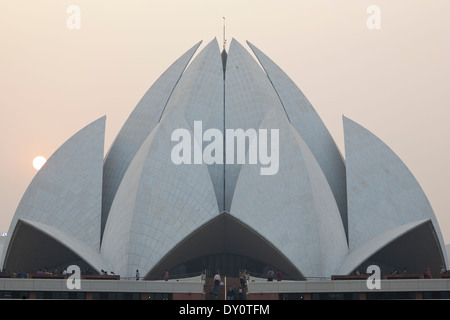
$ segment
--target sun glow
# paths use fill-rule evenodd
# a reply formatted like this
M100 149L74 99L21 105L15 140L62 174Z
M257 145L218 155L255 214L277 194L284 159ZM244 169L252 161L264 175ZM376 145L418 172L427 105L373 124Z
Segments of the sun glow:
M33 166L36 170L40 170L44 164L45 164L46 160L45 158L41 156L38 156L33 159Z

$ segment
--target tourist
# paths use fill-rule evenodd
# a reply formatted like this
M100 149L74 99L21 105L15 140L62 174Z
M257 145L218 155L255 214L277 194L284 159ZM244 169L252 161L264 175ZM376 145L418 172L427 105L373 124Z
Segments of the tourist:
M213 297L215 301L216 299L217 301L218 297L219 286L214 286L213 289Z
M243 270L241 269L239 273L240 280L240 284L243 288L245 285L245 279L244 281L245 274Z
M221 280L221 278L219 273L218 271L214 277L214 286L215 286L219 287Z
M234 300L234 291L230 288L227 293L227 300Z
M239 286L238 293L239 300L243 300L243 290L242 285L240 288Z
M268 281L273 281L274 273L274 271L270 268L267 274L267 277Z
M277 281L281 281L282 279L282 273L279 269L276 274Z

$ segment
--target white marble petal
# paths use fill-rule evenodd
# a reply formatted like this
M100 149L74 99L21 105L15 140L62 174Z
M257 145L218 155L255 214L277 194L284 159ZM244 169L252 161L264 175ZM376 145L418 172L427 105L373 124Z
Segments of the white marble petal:
M161 75L145 94L134 109L126 121L110 148L104 162L103 185L102 212L102 232L106 222L112 202L123 177L130 163L145 140L159 121L165 107L184 70L201 43L199 42L180 57Z
M256 231L288 258L305 277L326 277L335 272L347 253L347 245L346 236L337 206L330 188L320 167L306 144L283 115L272 111L267 114L260 128L269 129L279 129L279 172L274 175L260 175L261 165L244 164L241 170L237 183L230 213Z
M411 172L396 154L383 142L369 131L350 119L343 117L347 174L348 217L349 221L349 247L351 251L363 245L368 241L393 228L415 221L430 219L436 231L441 248L445 247L440 229L431 206L424 192Z
M219 214L216 197L207 166L203 164L183 164L177 165L171 162L171 151L176 142L170 141L173 130L181 128L189 131L189 126L179 110L174 107L155 128L151 134L144 142L125 175L112 205L110 215L105 229L101 252L114 268L115 272L128 277L133 276L137 268L143 276L150 271L164 256L181 241L200 226Z
M264 69L281 101L290 122L306 143L316 159L325 175L338 205L345 228L347 229L347 208L345 164L341 154L331 135L316 111L303 93L285 72L266 55L254 45L247 41L248 44L254 53Z
M19 219L29 220L61 231L77 239L98 252L100 248L100 226L102 183L102 172L104 148L105 117L102 117L82 129L58 148L37 173L29 185L18 206L10 226L5 249L9 246L15 227ZM2 266L4 261L7 250L4 250L2 257Z

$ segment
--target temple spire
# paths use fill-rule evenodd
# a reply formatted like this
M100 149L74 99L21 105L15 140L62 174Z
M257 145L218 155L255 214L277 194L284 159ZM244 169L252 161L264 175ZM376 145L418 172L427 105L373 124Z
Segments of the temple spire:
M223 50L225 50L226 44L225 28L226 28L225 21L225 17L223 17Z
M226 49L226 42L225 25L225 17L223 17L223 49L221 54L223 67L224 77L225 78L226 63L227 59L227 53L225 47Z

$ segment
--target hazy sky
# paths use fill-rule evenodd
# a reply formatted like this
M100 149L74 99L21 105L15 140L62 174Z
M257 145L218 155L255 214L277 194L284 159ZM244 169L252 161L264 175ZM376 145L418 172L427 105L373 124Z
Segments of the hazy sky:
M110 0L0 0L0 144L1 155L0 160L0 231L7 231L19 201L36 172L32 165L33 157L41 155L47 158L63 143L80 129L103 115L107 115L105 154L124 122L144 93L167 67L200 39L207 43L215 37L222 43L223 16L226 16L228 44L233 37L243 44L248 39L275 61L299 86L311 102L325 123L344 155L342 114L366 127L391 147L407 165L422 186L434 210L446 243L450 243L450 124L450 0L277 0L177 0L153 1L145 0L118 1ZM381 29L370 30L366 24L371 14L366 11L371 4L380 7ZM70 15L66 10L71 4L80 7L80 29L69 30L66 23Z

